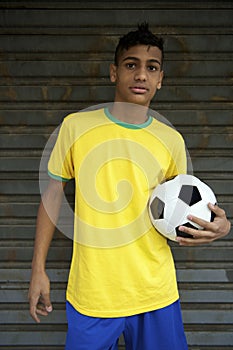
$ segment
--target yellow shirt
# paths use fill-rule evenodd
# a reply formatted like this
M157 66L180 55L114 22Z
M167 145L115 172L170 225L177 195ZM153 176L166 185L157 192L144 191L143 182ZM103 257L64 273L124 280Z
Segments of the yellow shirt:
M151 117L143 125L127 124L117 121L107 110L101 109L96 111L75 113L66 117L61 127L57 141L50 158L48 169L51 177L64 181L74 178L76 183L73 254L67 290L67 300L80 312L86 315L96 317L121 317L154 310L167 306L178 299L178 295L175 270L172 255L166 239L156 231L149 220L148 211L148 201L152 191L158 183L167 178L186 172L186 159L184 143L180 134L173 129Z

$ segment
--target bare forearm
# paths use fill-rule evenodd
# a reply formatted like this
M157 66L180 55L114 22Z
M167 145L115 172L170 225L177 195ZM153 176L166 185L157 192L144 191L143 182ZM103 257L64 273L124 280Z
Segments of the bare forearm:
M51 221L44 207L43 202L41 202L38 213L37 223L37 227L35 241L34 252L32 264L32 268L35 269L35 268L40 269L44 269L47 255L50 244L54 233L55 227L54 223Z
M53 235L55 230L55 226L59 215L63 194L63 184L56 184L52 183L44 194L41 201L38 212L35 242L33 259L32 264L32 268L38 270L44 270L45 266L46 259Z

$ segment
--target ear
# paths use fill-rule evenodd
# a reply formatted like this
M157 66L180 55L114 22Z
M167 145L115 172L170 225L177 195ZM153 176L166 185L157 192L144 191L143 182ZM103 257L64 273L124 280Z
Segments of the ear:
M160 77L158 83L157 84L157 88L158 90L161 89L162 85L163 77L164 77L164 73L162 70L160 73Z
M110 64L110 81L113 83L115 83L117 79L117 72L116 74L117 68L115 64Z

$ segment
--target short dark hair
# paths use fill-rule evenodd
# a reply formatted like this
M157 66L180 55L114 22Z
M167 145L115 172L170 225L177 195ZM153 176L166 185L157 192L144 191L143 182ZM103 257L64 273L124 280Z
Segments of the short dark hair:
M125 49L126 50L127 50L132 47L138 45L143 45L154 46L158 47L161 51L162 55L162 58L161 67L163 62L164 56L164 50L163 46L165 41L161 38L155 35L149 30L149 26L147 22L138 25L138 29L135 31L131 31L120 38L117 46L115 51L115 55L114 62L117 67L119 61L119 57Z

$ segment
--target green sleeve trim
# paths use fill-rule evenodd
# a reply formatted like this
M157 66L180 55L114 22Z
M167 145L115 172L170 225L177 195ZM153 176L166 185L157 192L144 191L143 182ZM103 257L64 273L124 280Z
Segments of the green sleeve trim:
M63 177L52 174L49 170L48 172L48 175L53 179L58 180L56 181L67 182L71 179L69 179L63 178Z

